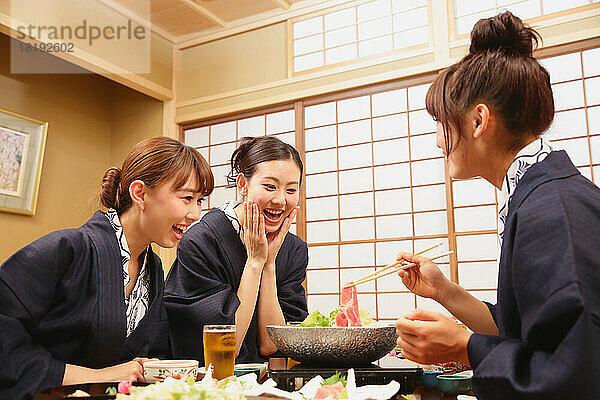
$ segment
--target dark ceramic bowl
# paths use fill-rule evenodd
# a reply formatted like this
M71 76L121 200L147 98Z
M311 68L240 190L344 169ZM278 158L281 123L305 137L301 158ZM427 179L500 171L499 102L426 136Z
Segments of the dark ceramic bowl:
M452 375L438 375L437 378L438 389L443 392L444 396L453 396L466 393L471 389L471 377Z
M424 387L430 389L437 389L438 387L437 377L443 373L443 371L435 370L425 370L423 371L422 382Z

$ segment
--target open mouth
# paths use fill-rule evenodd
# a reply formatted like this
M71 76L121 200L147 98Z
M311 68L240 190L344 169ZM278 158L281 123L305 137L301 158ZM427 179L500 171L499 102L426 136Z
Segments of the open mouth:
M275 223L279 221L283 213L283 210L269 209L264 209L263 213L265 217L265 218L268 222Z
M187 229L189 227L186 225L175 224L171 226L173 227L172 228L175 233L177 237L181 238Z

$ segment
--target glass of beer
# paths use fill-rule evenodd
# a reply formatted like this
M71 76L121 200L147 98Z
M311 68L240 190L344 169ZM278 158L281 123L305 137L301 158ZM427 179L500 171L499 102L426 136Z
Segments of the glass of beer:
M203 329L204 360L206 369L211 363L214 369L213 377L217 379L222 379L234 375L234 369L236 346L236 329L235 325L205 325Z

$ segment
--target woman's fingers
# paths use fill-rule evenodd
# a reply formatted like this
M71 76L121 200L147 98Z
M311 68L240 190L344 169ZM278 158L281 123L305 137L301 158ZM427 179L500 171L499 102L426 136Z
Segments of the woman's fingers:
M403 348L401 348L402 356L406 359L416 363L424 363L419 357L418 355L413 353L408 350L406 350Z
M283 235L284 238L291 226L291 225L298 213L300 208L301 207L297 206L292 209L292 210L288 216L284 221L283 225L285 229L285 231Z
M411 269L405 270L399 270L398 274L402 280L403 284L410 290L415 286L416 276L416 271L414 271L412 267Z
M137 357L133 359L132 362L137 363L141 365L143 368L143 363L148 359L146 358L141 357Z
M415 345L412 343L416 343L414 340L408 339L401 337L400 336L397 340L397 345L404 351L402 352L406 351L412 354L416 354L420 352L419 351Z
M441 314L430 311L417 309L398 319L395 325L398 336L406 335L414 337L422 337L428 335L432 326L431 324L439 321L439 316L443 316Z
M97 376L100 382L128 380L129 381L145 382L142 363L143 358L137 358L132 361L117 365L97 370Z
M264 215L261 214L259 218L258 234L262 236L266 235L266 231Z
M142 382L146 380L145 379L143 369L143 365L138 362L134 362L135 366L135 369L136 381Z
M291 226L291 225L299 212L300 206L296 206L290 213L287 219L286 218L287 225L286 229L286 233L288 232Z
M133 362L136 362L143 366L144 363L148 361L152 361L159 360L156 358L151 358L141 357L137 357L133 359Z
M144 376L142 363L138 359L134 359L133 361L126 363L122 365L124 370L122 371L121 380L141 381L145 380Z
M401 251L398 255L397 260L405 260L411 263L415 263L419 265L421 265L427 262L433 262L428 258L423 256L417 255L410 253Z
M425 322L439 321L442 319L447 318L443 314L428 310L418 308L413 310L404 316L409 320Z
M247 252L248 259L256 263L261 262L266 258L265 251L266 253L266 232L266 224L264 215L261 213L257 203L250 201L246 201L244 204L244 213L245 217L243 223L244 232L243 233L242 239Z
M395 322L396 331L399 336L407 334L409 335L416 336L417 334L415 326L415 322L406 318L407 317L401 317Z
M252 203L250 203L250 222L249 220L250 226L250 230L249 230L252 246L255 247L256 245L256 238L255 209L255 205Z
M254 207L255 229L256 237L258 239L260 238L261 230L261 222L262 216L260 212L257 204L255 202Z
M296 206L291 212L288 218L289 218L289 222L291 226L291 224L297 215L299 211L300 207L301 206Z

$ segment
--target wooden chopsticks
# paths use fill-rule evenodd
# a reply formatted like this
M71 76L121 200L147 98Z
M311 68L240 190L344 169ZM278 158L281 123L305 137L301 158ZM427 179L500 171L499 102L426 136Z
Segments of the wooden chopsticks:
M360 282L373 276L378 275L390 269L398 266L402 264L403 261L396 261L379 270L355 281L352 285L345 285L348 286L352 286L363 282ZM417 253L415 253L415 255L419 255L424 253L440 246L444 243L442 242L441 242L437 244L429 247Z
M404 261L397 261L390 264L380 270L370 274L354 282L351 282L343 287L351 287L360 284L375 280L381 277L396 273L402 270L411 268L417 265L416 263L403 264ZM448 251L450 252L443 253L430 258L432 260L444 257L450 255L454 253L453 251ZM443 243L441 243L425 249L415 254L416 255L422 254L434 248L438 247ZM393 269L390 272L389 269Z

